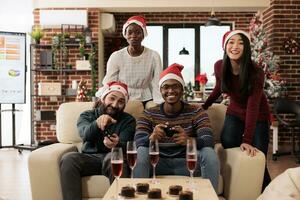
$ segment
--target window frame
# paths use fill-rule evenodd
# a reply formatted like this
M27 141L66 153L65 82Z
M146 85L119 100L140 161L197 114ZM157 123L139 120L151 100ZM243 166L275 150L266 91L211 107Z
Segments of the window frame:
M200 38L201 36L200 27L206 25L203 23L170 23L166 24L160 23L148 23L147 26L161 26L163 31L162 35L163 47L163 56L162 61L164 69L168 66L168 62L169 54L168 56L169 42L169 38L168 31L170 28L174 29L179 28L177 29L191 28L195 30L195 49L194 68L194 72L195 76L201 73L200 64L201 63L200 56ZM222 21L221 26L229 26L231 31L232 30L234 26L233 22L223 22Z

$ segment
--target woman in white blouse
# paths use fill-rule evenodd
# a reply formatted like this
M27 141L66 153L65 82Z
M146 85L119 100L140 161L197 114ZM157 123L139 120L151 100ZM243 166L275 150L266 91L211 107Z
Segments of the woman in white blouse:
M120 81L127 84L128 88L129 96L130 100L137 100L142 101L144 105L149 101L152 100L156 103L161 103L163 100L160 93L158 84L159 80L159 76L162 71L162 65L160 57L157 52L141 45L142 41L147 35L146 25L144 17L139 16L134 16L129 18L123 26L123 36L127 41L129 45L126 47L111 54L111 55L107 63L107 72L104 78L102 83L105 84L112 81Z

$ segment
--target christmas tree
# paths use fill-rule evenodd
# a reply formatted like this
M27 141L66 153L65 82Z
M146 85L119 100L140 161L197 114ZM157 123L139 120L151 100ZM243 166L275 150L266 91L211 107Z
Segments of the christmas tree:
M279 57L274 55L272 52L267 49L268 47L268 39L263 26L261 13L259 12L255 14L250 23L249 29L250 39L251 37L252 58L259 66L263 68L267 75L273 72L278 71L279 63Z
M184 87L183 98L184 100L188 100L188 98L194 98L194 94L193 89L191 82L190 82L185 86Z
M250 22L249 31L250 36L251 40L252 59L256 64L264 70L265 74L265 85L264 89L266 94L267 94L268 98L274 98L285 95L286 90L285 87L285 82L281 78L278 72L279 68L279 57L273 54L273 52L269 51L268 46L268 40L267 36L263 27L262 17L260 12L257 12Z

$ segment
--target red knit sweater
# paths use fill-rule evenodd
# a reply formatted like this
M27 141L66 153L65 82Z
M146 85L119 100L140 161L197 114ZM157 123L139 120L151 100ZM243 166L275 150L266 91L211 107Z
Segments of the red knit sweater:
M231 92L227 93L230 97L230 103L227 109L227 114L233 115L238 117L245 122L245 126L243 138L243 142L251 145L257 121L265 121L265 120L269 121L269 108L266 97L263 91L264 78L264 74L260 72L259 78L255 80L252 84L254 84L252 92L248 97L243 100L242 96L239 90L240 86L239 80L239 76L232 74L231 79L232 85ZM216 80L216 84L211 94L206 101L203 106L206 110L221 94L221 82L222 64L222 60L220 60L215 63L214 69Z

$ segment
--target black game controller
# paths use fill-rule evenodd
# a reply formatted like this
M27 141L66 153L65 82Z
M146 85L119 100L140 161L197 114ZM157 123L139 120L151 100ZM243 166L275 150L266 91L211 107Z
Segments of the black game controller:
M109 128L106 128L104 131L104 136L108 137L110 140L110 137L114 137L112 136L113 134Z
M172 128L173 127L168 126L164 128L164 132L165 132L167 137L171 137L176 133L178 132Z

